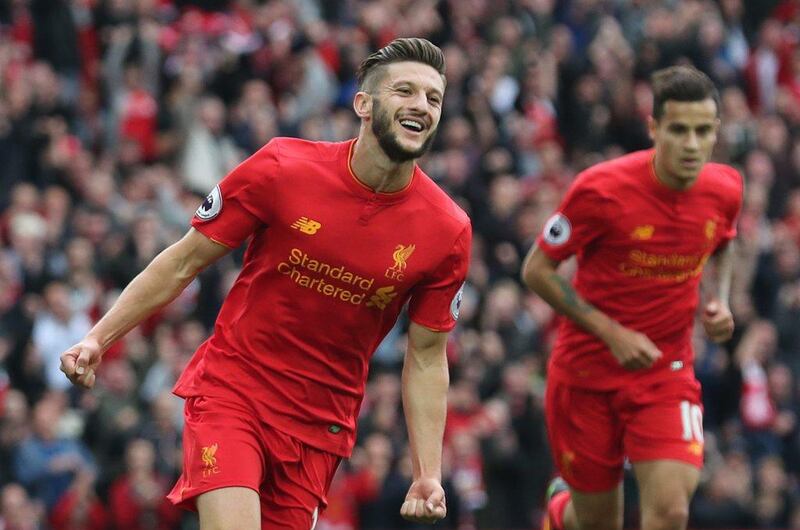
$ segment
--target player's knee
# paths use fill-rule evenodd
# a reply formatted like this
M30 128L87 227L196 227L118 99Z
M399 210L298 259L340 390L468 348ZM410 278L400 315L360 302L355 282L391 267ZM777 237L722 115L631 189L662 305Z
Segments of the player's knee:
M651 529L656 530L682 530L686 528L689 516L689 510L688 503L682 499L662 499L655 506L649 507L644 509L642 527L647 530Z

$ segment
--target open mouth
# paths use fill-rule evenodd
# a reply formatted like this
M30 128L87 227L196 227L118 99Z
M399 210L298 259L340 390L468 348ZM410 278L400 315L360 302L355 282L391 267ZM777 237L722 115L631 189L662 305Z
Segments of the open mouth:
M405 129L411 132L417 133L421 133L425 128L424 123L418 120L409 118L404 119L400 120L400 125Z

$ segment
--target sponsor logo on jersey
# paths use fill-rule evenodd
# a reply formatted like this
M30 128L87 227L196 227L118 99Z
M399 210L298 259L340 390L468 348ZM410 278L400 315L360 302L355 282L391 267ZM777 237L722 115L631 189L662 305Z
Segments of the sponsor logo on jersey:
M404 277L404 272L407 267L407 261L413 253L415 249L415 245L413 244L406 245L398 244L395 248L392 256L395 264L385 271L385 277L396 280L402 281Z
M638 249L634 249L627 254L627 261L620 263L618 267L621 273L629 277L680 283L701 276L704 267L709 258L709 254L679 254L675 253L667 254L654 253Z
M378 288L375 293L375 294L370 297L367 307L376 307L381 310L384 310L392 301L396 297L398 293L394 291L396 287L392 286Z
M688 452L696 456L699 456L703 454L703 444L697 441L693 441L689 443L687 448Z
M654 225L642 225L636 227L631 233L630 237L634 240L638 240L642 241L651 239L654 234Z
M556 246L561 245L567 242L571 235L571 224L567 217L561 213L556 213L548 219L544 227L543 234L544 241L551 245Z
M455 295L451 303L450 308L450 312L451 316L454 320L458 320L460 314L460 310L463 298L464 285L463 283L458 291Z
M209 446L201 448L202 473L205 478L213 474L219 473L219 469L217 465L217 460L215 455L218 449L218 444L215 443Z
M221 193L219 186L215 186L195 212L195 216L201 220L206 221L210 220L218 216L222 209L222 205L223 203Z
M314 235L322 226L320 222L310 219L304 216L305 217L301 217L290 226L290 227L298 230L303 233L310 235Z

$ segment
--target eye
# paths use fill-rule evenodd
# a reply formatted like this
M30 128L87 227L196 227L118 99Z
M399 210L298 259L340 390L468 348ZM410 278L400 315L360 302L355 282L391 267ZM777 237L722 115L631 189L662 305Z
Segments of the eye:
M428 99L429 101L432 105L439 106L441 103L441 99L437 96L430 96Z
M408 87L400 87L395 90L398 92L404 95L408 95L412 94L412 92L410 88Z

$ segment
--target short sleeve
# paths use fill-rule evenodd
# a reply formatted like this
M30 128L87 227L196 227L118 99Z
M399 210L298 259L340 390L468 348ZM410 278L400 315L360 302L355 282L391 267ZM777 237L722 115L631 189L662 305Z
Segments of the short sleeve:
M279 163L275 141L271 141L229 173L209 194L198 208L191 223L194 228L213 240L232 248L238 247L259 227L268 223L271 212L274 193L273 187L279 172Z
M599 237L607 230L609 223L607 215L608 205L608 199L602 195L595 185L591 185L585 174L578 177L568 191L558 209L546 222L541 233L537 239L537 244L547 256L556 261L562 261L574 254Z
M732 168L727 168L734 185L730 187L730 191L725 198L724 212L726 219L726 229L720 239L717 249L725 247L729 241L733 240L737 234L737 226L743 203L743 194L744 190L743 179L740 173Z
M452 250L432 274L425 280L412 289L409 307L409 315L412 321L427 328L438 331L450 331L455 325L459 314L463 285L465 281L470 261L471 241L472 234L469 222L461 232L453 245Z

